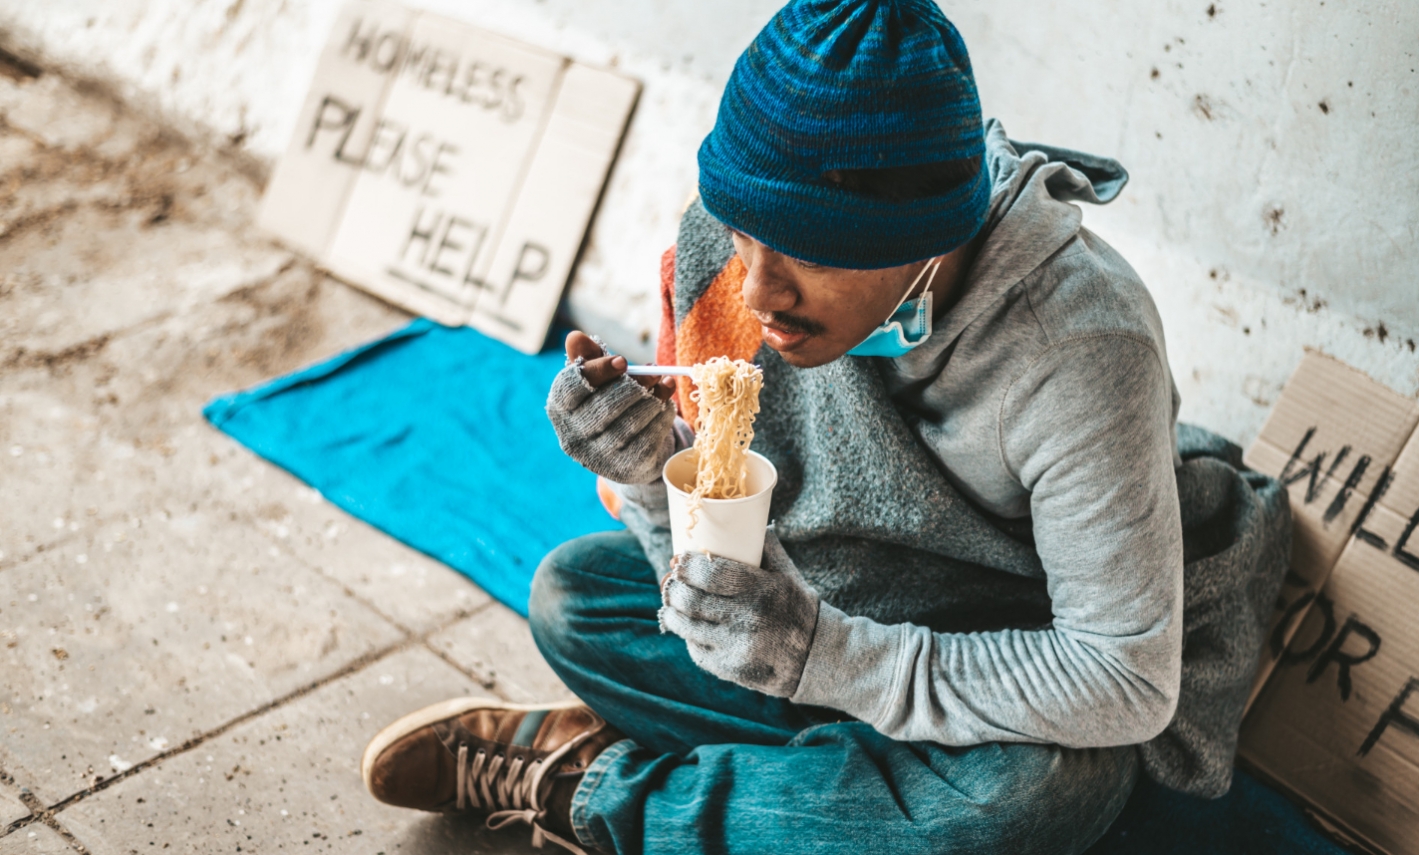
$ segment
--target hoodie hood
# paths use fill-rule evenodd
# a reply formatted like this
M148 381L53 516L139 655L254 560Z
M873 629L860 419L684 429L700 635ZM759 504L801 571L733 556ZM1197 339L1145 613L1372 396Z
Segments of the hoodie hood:
M967 325L1073 238L1081 228L1082 212L1076 203L1106 204L1116 199L1128 180L1128 173L1116 160L1057 147L1011 141L998 119L986 121L986 162L992 181L992 193L982 242L965 280L962 299L942 319L943 326L931 339L932 351L947 348Z

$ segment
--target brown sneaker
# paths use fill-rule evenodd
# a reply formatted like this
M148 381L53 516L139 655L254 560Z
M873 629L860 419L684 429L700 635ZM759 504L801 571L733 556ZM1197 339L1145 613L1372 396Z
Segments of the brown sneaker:
M584 851L555 832L575 837L570 825L570 796L590 762L605 748L624 737L580 701L542 705L517 705L486 698L460 698L438 703L402 717L380 731L368 745L361 760L364 785L375 798L387 804L435 812L477 811L487 813L487 827L495 829L519 820L532 826L534 847L540 848L545 838L582 855Z

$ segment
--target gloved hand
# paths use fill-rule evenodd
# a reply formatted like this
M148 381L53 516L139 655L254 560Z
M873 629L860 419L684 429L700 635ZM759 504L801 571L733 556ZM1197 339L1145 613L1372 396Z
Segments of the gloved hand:
M624 357L607 355L599 343L581 332L571 332L566 342L568 365L554 378L545 407L565 453L596 474L620 484L642 484L657 480L664 464L676 449L672 430L676 412L669 399L675 388L670 378L632 378L625 374L627 363Z
M692 660L705 670L731 682L775 696L790 697L796 692L815 632L819 608L819 596L805 582L770 527L766 537L761 568L697 552L680 553L673 559L671 571L662 582L663 605L659 612L662 631L673 632L686 640Z

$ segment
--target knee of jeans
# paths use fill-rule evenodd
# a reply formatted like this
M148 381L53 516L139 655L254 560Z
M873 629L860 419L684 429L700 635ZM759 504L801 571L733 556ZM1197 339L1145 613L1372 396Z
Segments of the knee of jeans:
M569 630L569 608L573 607L561 568L565 566L555 560L559 548L545 558L536 571L532 582L528 606L529 625L535 642L545 655L552 651L561 649Z
M554 548L542 561L534 574L529 599L529 620L533 634L539 645L553 645L568 634L570 625L579 610L596 595L595 585L598 575L595 571L606 563L604 553L608 547L615 547L618 539L603 533L574 539Z
M558 546L542 560L533 578L529 603L529 620L534 639L549 660L562 652L583 654L591 640L586 637L585 619L591 613L602 613L615 606L617 597L624 599L626 588L645 589L658 599L658 588L654 573L645 559L638 541L627 531L586 535Z

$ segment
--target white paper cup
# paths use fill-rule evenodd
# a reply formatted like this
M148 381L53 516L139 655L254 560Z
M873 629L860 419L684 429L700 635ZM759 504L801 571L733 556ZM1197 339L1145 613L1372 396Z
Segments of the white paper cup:
M760 566L773 489L777 481L776 468L765 457L752 451L748 452L748 496L737 499L703 499L697 514L697 524L690 529L689 502L696 478L697 456L695 449L689 448L677 453L668 460L663 470L663 478L667 486L673 552L701 551L754 566Z

